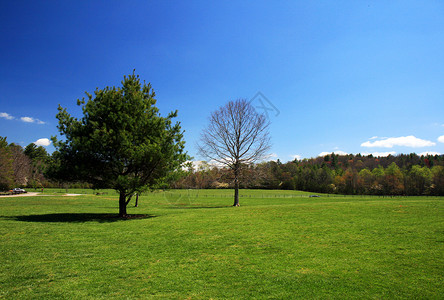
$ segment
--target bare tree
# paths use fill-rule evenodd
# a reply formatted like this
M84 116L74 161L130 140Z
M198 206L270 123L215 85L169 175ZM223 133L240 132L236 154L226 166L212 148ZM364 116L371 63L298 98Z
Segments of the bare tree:
M32 168L31 161L27 155L25 155L23 148L19 145L12 143L9 146L12 156L13 160L14 180L17 185L22 186L26 186L29 182L32 176Z
M198 146L200 154L220 164L227 166L233 171L235 192L234 197L234 206L239 206L239 179L240 171L243 165L251 164L264 158L271 146L268 129L269 123L264 115L258 113L250 103L243 99L239 99L235 101L231 101L211 114L208 127L202 133L200 142Z

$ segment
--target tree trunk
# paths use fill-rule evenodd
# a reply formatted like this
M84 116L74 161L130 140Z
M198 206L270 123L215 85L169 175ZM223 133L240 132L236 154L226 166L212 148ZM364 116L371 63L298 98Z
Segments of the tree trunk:
M234 171L234 187L235 191L234 198L234 202L233 206L237 207L240 206L239 203L239 178L238 180L239 174L239 169L236 167Z
M138 193L136 194L135 207L138 207L138 203L139 195Z
M119 217L121 217L122 218L127 216L126 206L127 207L125 192L120 191L119 202Z

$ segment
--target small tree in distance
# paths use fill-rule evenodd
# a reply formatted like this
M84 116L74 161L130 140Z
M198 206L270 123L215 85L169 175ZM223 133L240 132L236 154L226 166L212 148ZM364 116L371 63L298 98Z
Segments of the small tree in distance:
M56 147L53 177L66 180L78 180L91 183L97 188L111 188L119 191L119 217L127 217L127 212L126 208L134 193L141 192L160 183L173 172L181 167L188 157L184 150L183 132L179 123L172 125L172 119L177 116L177 112L172 112L166 117L161 117L156 105L155 94L150 84L141 83L138 76L133 73L122 80L122 87L107 87L101 90L97 89L93 95L87 93L87 99L78 100L77 105L83 105L83 119L74 118L63 108L59 106L57 115L59 132L66 137L64 141L53 140Z
M244 99L239 99L235 101L231 101L211 114L208 127L203 130L198 148L201 155L220 164L227 166L233 171L235 192L233 206L239 206L239 177L242 166L254 163L266 157L267 153L271 146L269 134L268 130L269 124L264 114L259 114L249 102Z

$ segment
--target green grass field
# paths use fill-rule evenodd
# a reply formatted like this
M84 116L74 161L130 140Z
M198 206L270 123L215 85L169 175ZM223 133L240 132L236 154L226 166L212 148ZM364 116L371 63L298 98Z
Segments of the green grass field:
M9 299L120 299L138 298L183 299L222 299L363 298L415 298L442 299L444 294L444 197L405 197L389 198L367 197L331 197L309 198L307 193L291 191L241 191L240 208L232 207L231 190L173 191L149 193L140 197L138 209L130 206L128 213L145 216L123 221L114 217L118 212L117 195L110 190L98 196L91 191L83 190L87 195L72 197L61 196L64 190L44 190L47 196L0 198L0 298ZM82 190L69 190L70 193L82 193Z

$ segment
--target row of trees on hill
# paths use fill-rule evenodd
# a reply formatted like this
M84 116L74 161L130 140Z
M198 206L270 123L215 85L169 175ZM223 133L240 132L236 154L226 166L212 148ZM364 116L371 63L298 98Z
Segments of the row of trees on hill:
M415 154L402 154L395 156L379 157L356 155L337 155L333 153L324 157L292 161L285 163L273 161L242 167L239 177L239 188L300 190L323 193L358 194L387 195L444 195L444 155L426 156L419 156ZM0 137L0 190L6 190L16 187L30 187L34 188L49 187L59 187L61 183L67 185L60 174L51 174L50 165L57 161L57 152L52 156L48 154L44 147L31 143L25 147L12 143L8 143L6 137ZM212 188L234 188L233 172L228 168L218 168L203 162L196 169L190 168L177 179L173 179L169 185L165 181L162 187L203 189ZM73 181L69 186L76 187L91 187L90 183Z
M241 175L241 187L246 188L279 189L299 190L323 193L358 194L385 195L444 195L444 155L426 156L420 156L413 154L383 157L379 157L356 155L341 155L332 154L324 157L292 161L285 163L271 161L243 168ZM204 163L196 170L189 170L187 175L174 183L175 188L228 188L233 186L232 177L229 171L223 168L212 167Z
M8 143L6 137L0 137L0 190L8 190L14 187L34 187L34 188L46 186L50 184L45 175L50 158L50 157L45 148L41 146L36 146L33 142L24 148L16 143Z

